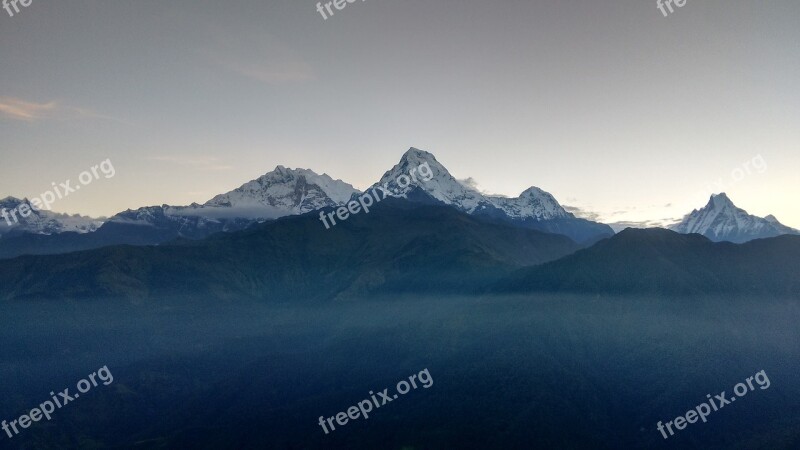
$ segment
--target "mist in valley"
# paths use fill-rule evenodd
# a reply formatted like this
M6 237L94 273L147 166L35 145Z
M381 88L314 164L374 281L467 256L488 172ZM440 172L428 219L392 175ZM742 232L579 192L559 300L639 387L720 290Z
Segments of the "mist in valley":
M20 302L1 305L0 338L0 418L11 421L48 399L50 391L61 391L106 364L114 376L114 384L98 387L12 438L0 436L1 448L83 447L88 448L265 448L350 448L427 449L450 448L715 448L795 448L800 407L798 303L768 298L655 298L552 295L527 297L387 297L335 303L261 303L164 300L137 305L117 302ZM758 390L665 440L656 429L657 421L670 421L723 390L732 396L733 386L763 369L770 379L770 389ZM427 368L434 382L428 389L417 389L371 412L369 420L355 419L325 435L317 418L333 416L364 399Z

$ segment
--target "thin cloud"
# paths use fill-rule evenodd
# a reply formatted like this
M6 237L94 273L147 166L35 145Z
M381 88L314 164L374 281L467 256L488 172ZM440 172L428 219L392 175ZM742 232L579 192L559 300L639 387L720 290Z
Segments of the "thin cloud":
M241 61L227 63L228 69L243 76L268 84L278 84L293 83L309 81L314 79L310 66L300 61L289 61L282 63L269 63L260 65L255 62Z
M55 120L84 119L99 119L115 121L120 123L131 124L126 121L98 113L88 109L64 105L57 101L52 101L45 103L38 103L10 97L0 97L0 115L8 119L21 121L32 122L50 119Z
M600 214L577 207L562 205L562 206L567 212L571 213L579 218L600 222Z
M486 192L482 191L479 187L478 183L476 179L472 177L467 177L469 178L461 179L457 179L458 182L462 185L466 187L482 193L482 194L486 194Z
M503 194L499 194L493 193L485 189L483 189L479 186L479 182L473 177L469 177L462 179L457 179L456 181L463 186L474 190L485 196L489 197L498 198L511 198L507 195Z
M232 170L233 166L230 165L220 164L218 158L202 156L181 156L165 155L163 156L155 156L146 158L147 160L178 165L186 167L190 167L202 170L212 170L217 171Z
M6 97L0 97L0 112L5 117L13 120L32 121L43 119L51 116L58 107L57 102L41 103L30 102L19 99Z

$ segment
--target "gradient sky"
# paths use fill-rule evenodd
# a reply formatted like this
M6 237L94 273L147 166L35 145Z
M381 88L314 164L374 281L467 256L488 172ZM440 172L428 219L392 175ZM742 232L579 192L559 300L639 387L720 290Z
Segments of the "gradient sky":
M117 176L97 181L53 206L58 211L99 216L146 205L203 202L280 166L311 168L363 188L378 180L411 145L430 151L458 178L472 177L484 192L514 196L533 184L554 194L560 202L598 220L639 222L675 219L705 204L710 193L725 190L737 205L756 215L774 214L785 224L800 228L800 88L800 3L796 0L690 0L667 19L657 10L655 0L489 0L358 0L324 21L313 0L193 0L133 1L35 0L12 18L0 9L0 196L34 196L110 157ZM760 155L768 166L735 182L732 172Z

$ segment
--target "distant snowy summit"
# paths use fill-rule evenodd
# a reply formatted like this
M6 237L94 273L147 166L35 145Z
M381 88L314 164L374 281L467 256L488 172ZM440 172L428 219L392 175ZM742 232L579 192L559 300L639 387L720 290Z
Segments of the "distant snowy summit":
M574 215L566 211L554 197L549 193L537 187L530 187L522 193L519 197L513 198L509 198L497 196L491 196L487 198L497 207L502 210L511 218L524 220L527 219L543 221L565 219L575 219Z
M737 243L742 243L756 239L773 237L786 234L800 234L799 231L782 224L772 215L763 218L751 215L736 206L725 193L712 196L706 206L685 216L682 221L669 227L673 231L685 234L697 233L705 236L713 241L727 241Z
M94 231L104 223L100 220L78 215L61 214L46 210L36 210L28 199L20 199L13 197L6 197L0 201L0 213L5 212L0 217L0 236L6 237L24 233L48 235L66 232L87 233Z
M326 174L320 175L311 170L303 169L288 169L279 165L275 170L247 183L232 191L217 196L205 203L205 207L256 208L263 207L274 210L275 214L282 215L290 215L307 213L325 207L337 206L345 203L355 194L361 194L355 187L340 180L335 180Z
M176 206L167 205L146 207L120 213L112 217L108 222L118 225L144 225L166 230L174 230L178 236L190 238L201 238L209 234L222 231L227 232L243 229L253 224L286 216L302 214L326 207L331 207L344 204L359 191L341 180L335 180L326 174L320 175L308 169L289 169L278 165L276 169L229 192L216 196L202 205Z

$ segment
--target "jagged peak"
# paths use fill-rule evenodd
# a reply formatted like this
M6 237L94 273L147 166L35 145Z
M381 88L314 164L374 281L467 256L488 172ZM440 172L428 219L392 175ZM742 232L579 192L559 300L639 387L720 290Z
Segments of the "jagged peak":
M731 207L735 208L736 206L724 191L723 193L712 195L709 201L708 207L713 207L717 209L721 209L727 207Z
M403 154L400 160L400 165L402 166L406 164L409 165L418 166L427 163L434 165L443 167L432 153L412 147Z

